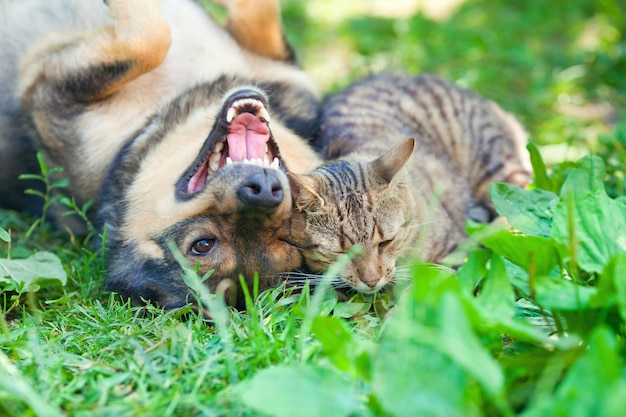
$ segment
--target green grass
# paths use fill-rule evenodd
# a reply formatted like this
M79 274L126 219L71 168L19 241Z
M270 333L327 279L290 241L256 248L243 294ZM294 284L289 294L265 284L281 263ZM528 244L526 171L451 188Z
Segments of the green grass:
M284 2L284 23L303 65L330 92L367 73L391 68L437 73L501 103L523 121L535 144L535 188L527 192L502 185L491 190L498 209L522 235L492 227L468 226L472 239L460 254L467 260L457 273L408 262L415 285L400 294L396 312L386 320L369 311L370 300L339 301L332 291L289 295L278 289L261 293L245 313L230 311L201 291L198 295L218 316L217 326L209 326L190 310L171 311L132 307L103 291L104 261L93 239L71 237L25 215L0 211L0 268L43 251L50 251L63 263L63 275L31 286L0 279L0 415L15 416L431 416L621 416L626 405L625 329L626 313L626 213L624 180L626 127L623 123L626 89L626 23L616 1L573 0L566 7L559 2L468 0L446 20L435 21L418 14L391 19L353 14L360 2L342 2L340 19L332 17L339 4L330 0ZM33 268L54 269L36 259ZM600 158L576 159L583 154L598 154ZM543 170L540 155L550 168Z

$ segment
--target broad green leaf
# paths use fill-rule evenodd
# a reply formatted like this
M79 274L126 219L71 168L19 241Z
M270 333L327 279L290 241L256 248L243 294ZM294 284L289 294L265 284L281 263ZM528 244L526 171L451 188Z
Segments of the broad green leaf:
M515 312L515 295L508 278L506 268L504 262L500 256L493 254L490 260L490 269L486 280L476 300L484 315L501 318L509 317L512 318Z
M465 416L480 415L479 407L480 397L471 387L478 381L480 385L499 408L507 409L502 400L504 379L501 371L490 354L475 335L459 298L461 294L460 289L451 288L445 280L436 280L439 288L434 290L433 299L428 299L428 305L424 304L419 293L414 293L405 298L394 315L390 318L377 355L373 359L372 390L382 407L394 416L430 415L435 416ZM436 279L438 275L431 275L429 279ZM416 285L422 277L416 277ZM449 290L441 292L445 287Z
M492 317L486 318L490 322L489 330L501 334L505 334L513 338L518 341L522 341L545 347L549 346L560 349L571 349L580 344L580 338L576 335L569 335L566 337L556 338L552 338L550 333L552 329L539 327L537 325L524 322L519 319L503 318L496 320Z
M554 191L554 185L550 178L548 177L547 170L542 157L537 147L533 142L529 142L527 146L529 153L531 163L533 168L534 178L534 182L536 186L544 190Z
M460 417L480 415L476 403L478 395L471 388L473 384L466 371L446 351L455 348L464 336L459 335L457 340L448 340L447 335L440 327L442 319L437 307L441 300L441 296L429 301L436 305L426 307L414 294L409 294L398 307L394 315L390 317L377 354L373 357L372 372L372 393L386 413L392 416L431 416ZM453 322L457 316L447 318Z
M606 402L602 404L603 408L602 412L598 417L623 417L626 406L626 378L622 377L622 378L616 385L611 394L606 396Z
M12 280L27 287L34 285L65 285L67 278L66 273L58 257L50 252L38 252L25 259L0 259L0 287L3 283L8 283Z
M572 170L576 168L576 162L568 161L565 161L558 163L551 166L551 172L550 179L552 183L554 192L559 195L563 185L569 174Z
M345 417L357 413L361 406L361 402L355 390L350 382L336 371L318 366L289 366L281 365L262 370L246 381L239 384L235 389L235 393L245 405L262 414L275 417Z
M507 275L512 286L518 291L527 296L530 296L529 275L525 268L521 267L506 259L505 260L505 264L507 271Z
M606 194L603 181L605 173L603 161L596 156L582 158L577 164L577 168L572 170L562 187L560 200L556 207L553 222L552 235L554 239L566 245L570 244L570 237L575 242L577 263L584 271L601 273L605 266L614 255L626 252L626 206L612 199ZM570 230L573 226L573 237Z
M460 267L457 273L457 276L464 290L468 294L473 294L478 284L487 274L487 264L491 255L491 251L484 249L477 249L472 251L468 254L466 262Z
M410 291L410 296L417 301L422 302L426 305L437 304L440 296L444 293L450 291L456 291L460 290L459 282L454 274L447 270L431 264L417 263L411 266L411 274L414 278Z
M618 310L622 320L626 321L626 254L618 254L612 258L603 271L598 281L597 290L597 294L592 298L591 303L593 307L610 307L613 302L617 302Z
M397 417L414 416L467 417L480 416L477 395L465 372L446 355L429 346L388 341L381 344L381 353L375 362L373 372L372 391L379 403L388 415Z
M448 354L458 364L471 374L483 387L490 395L498 395L503 389L504 380L501 370L492 357L484 348L472 329L470 324L466 317L466 312L457 296L451 293L447 293L442 298L438 316L439 324L442 334L444 345L442 350Z
M605 270L602 276L609 276L606 278L613 280L616 290L619 310L622 320L626 321L626 254L623 253L616 256Z
M371 307L371 303L365 303L354 301L347 302L339 302L334 306L333 313L333 317L349 318L353 317L359 314L364 314L368 312Z
M330 290L326 290L319 299L318 309L318 314L325 316L329 315L335 307L338 301L338 296L336 291Z
M365 379L369 379L370 369L368 362L368 353L364 349L362 341L358 340L348 327L345 321L335 317L326 317L318 316L313 320L312 331L320 342L321 342L325 356L340 370Z
M536 393L539 397L522 416L527 417L559 416L576 417L600 416L605 408L613 390L617 388L617 383L623 368L618 352L619 348L614 334L608 328L598 327L592 335L589 346L583 355L574 363L565 376L554 395L546 395L542 392Z
M0 227L0 240L1 240L8 243L9 242L11 242L11 237L9 233L4 229Z
M597 292L596 288L578 285L572 282L559 277L541 276L536 276L534 286L537 303L543 307L555 310L572 311L589 310L592 298Z
M499 215L505 217L513 227L526 235L533 236L549 237L551 228L554 205L558 198L558 196L552 192L538 189L532 190L526 190L510 184L504 183L495 183L490 186L490 196Z
M482 334L493 335L493 334L510 336L516 340L534 344L541 346L550 346L561 349L570 349L580 344L580 338L574 334L567 337L555 338L550 337L553 327L541 327L529 322L528 318L529 314L522 314L522 308L518 299L515 308L515 317L507 315L497 316L489 313L482 307L478 305L475 300L469 299L465 304L467 317L471 320L473 327Z
M534 274L549 274L559 263L560 257L566 252L566 248L562 245L551 239L537 236L529 236L513 233L506 229L497 225L482 225L477 227L477 231L482 227L483 232L476 232L472 233L472 237L478 240L494 252L505 258L528 271L534 271Z

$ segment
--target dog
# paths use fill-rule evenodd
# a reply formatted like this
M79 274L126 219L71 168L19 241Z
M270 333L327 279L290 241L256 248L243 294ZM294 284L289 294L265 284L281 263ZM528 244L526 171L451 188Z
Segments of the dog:
M171 244L201 276L213 270L205 285L214 292L222 282L242 276L249 282L257 272L263 289L277 283L277 273L297 269L302 257L287 237L292 201L286 172L306 173L320 164L320 157L308 143L317 128L320 115L319 95L311 79L299 68L282 31L278 0L227 0L228 23L223 27L191 0L22 0L0 2L0 207L37 211L42 203L22 191L39 185L16 180L21 173L37 173L35 152L42 151L48 166L60 166L70 185L67 191L79 205L94 201L93 219L106 231L107 287L139 304L149 301L168 309L190 304L189 290L181 278L182 270L171 249ZM244 301L241 288L231 287L228 298L240 308ZM53 217L65 227L78 231L76 222L53 211Z

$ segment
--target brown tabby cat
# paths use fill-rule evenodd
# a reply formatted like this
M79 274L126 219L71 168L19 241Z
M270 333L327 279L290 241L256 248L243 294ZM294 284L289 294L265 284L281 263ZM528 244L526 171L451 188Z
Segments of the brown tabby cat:
M424 75L414 77L398 73L383 73L358 82L328 100L324 107L321 128L316 145L328 159L343 158L324 165L307 175L290 175L296 209L292 221L292 240L301 248L308 270L314 273L324 272L338 257L357 244L362 249L341 275L342 282L363 293L374 293L393 281L397 259L412 249L415 256L427 262L440 262L465 236L465 217L481 221L491 220L495 214L488 195L489 183L500 181L526 186L530 177L530 165L525 148L526 135L518 122L496 104L434 76Z

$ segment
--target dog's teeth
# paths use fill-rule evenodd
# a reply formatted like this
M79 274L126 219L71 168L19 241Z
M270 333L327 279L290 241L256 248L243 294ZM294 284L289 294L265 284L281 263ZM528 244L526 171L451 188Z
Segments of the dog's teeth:
M236 113L235 107L233 106L229 108L227 112L226 119L227 123L231 123L234 118Z
M233 163L233 161L231 157L227 157L226 160L226 165L232 165Z
M237 114L239 114L243 107L250 106L254 107L258 110L256 116L262 118L265 122L270 123L270 118L269 113L262 102L258 100L250 98L245 99L241 99L234 102L228 110L226 116L226 120L229 124L234 119Z
M209 167L211 171L216 172L218 171L221 158L221 154L219 153L214 153L210 156L209 161Z
M270 156L266 155L263 160L263 166L266 167L270 167L271 163L270 162L269 157Z
M269 123L270 121L270 117L268 112L266 108L262 106L259 112L259 116L267 122Z
M223 142L217 142L214 148L213 153L219 153L223 150L224 144Z
M280 163L279 159L275 157L272 162L270 166L275 169L279 169Z

